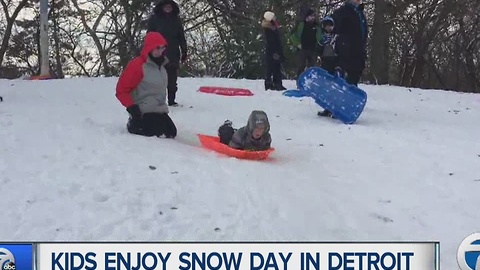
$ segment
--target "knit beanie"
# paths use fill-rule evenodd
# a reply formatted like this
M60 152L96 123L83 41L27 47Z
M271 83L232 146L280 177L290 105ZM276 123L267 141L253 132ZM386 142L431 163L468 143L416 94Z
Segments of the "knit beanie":
M272 21L274 19L275 15L274 13L270 11L266 11L264 14L264 19L268 21Z

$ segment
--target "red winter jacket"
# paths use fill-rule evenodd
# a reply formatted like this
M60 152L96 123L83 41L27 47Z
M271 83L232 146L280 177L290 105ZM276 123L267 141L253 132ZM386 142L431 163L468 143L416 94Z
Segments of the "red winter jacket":
M167 74L164 67L168 62L167 57L160 67L147 55L157 47L168 45L166 41L161 34L155 32L151 32L146 35L143 48L140 55L129 62L127 66L120 76L116 86L116 96L120 103L127 108L135 104L139 105L140 109L143 113L153 112L168 113L168 107L166 103Z

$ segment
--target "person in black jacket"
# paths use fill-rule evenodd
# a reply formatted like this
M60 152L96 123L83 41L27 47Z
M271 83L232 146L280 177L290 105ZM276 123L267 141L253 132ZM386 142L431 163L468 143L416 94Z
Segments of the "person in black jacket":
M281 65L285 60L283 52L283 48L278 27L278 23L273 12L268 11L264 13L264 17L261 23L261 25L264 30L264 34L266 45L266 60L267 72L265 80L265 90L286 90L282 83L282 78Z
M160 0L154 8L154 12L150 17L148 21L148 28L147 32L158 32L166 39L168 44L166 54L169 61L166 67L165 66L168 76L168 106L178 106L178 104L175 100L178 87L177 88L178 71L180 62L185 62L187 58L187 47L183 24L179 15L180 12L178 4L172 0Z
M347 0L344 5L334 11L332 16L335 23L335 32L338 36L336 42L338 57L338 64L345 76L346 81L349 83L357 86L365 67L366 57L366 43L368 35L368 27L366 18L363 9L362 0Z

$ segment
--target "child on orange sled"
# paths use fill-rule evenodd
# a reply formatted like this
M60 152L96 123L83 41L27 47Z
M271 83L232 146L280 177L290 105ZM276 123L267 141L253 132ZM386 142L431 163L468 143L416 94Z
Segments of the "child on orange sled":
M270 124L267 115L264 111L255 110L250 113L247 123L247 125L238 129L233 129L231 121L227 120L225 122L218 130L218 135L222 143L228 145L229 147L241 150L254 151L259 151L268 150L271 145Z

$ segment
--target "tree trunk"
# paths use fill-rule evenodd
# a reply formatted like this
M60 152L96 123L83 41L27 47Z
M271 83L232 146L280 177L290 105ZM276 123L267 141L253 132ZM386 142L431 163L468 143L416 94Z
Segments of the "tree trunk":
M55 0L52 0L52 9L53 31L52 35L53 34L55 50L55 54L56 66L55 71L57 78L63 79L64 75L62 65L62 58L60 52L60 43L58 21L58 5Z
M371 71L373 79L375 80L377 84L387 84L389 81L389 40L391 27L391 23L387 22L388 7L385 0L375 0L375 10L371 42Z
M4 35L2 42L0 46L0 66L2 66L5 54L8 48L10 39L12 32L13 26L17 17L19 13L26 5L28 1L29 0L22 0L19 4L15 9L12 15L9 14L7 4L4 0L0 0L0 2L3 8L5 14L5 18L7 23L5 30Z

